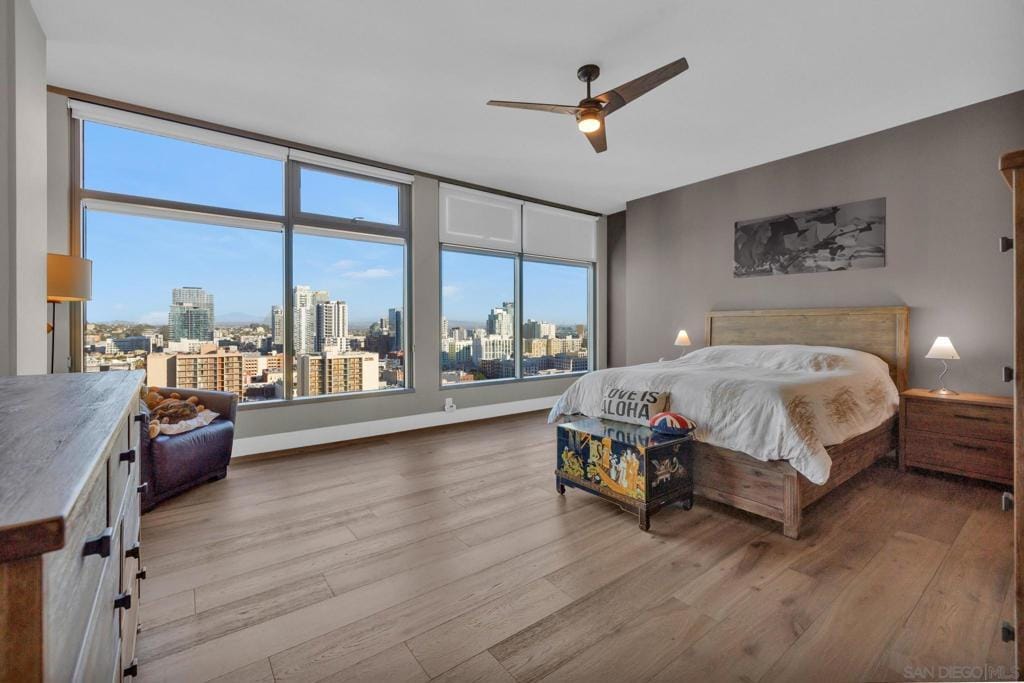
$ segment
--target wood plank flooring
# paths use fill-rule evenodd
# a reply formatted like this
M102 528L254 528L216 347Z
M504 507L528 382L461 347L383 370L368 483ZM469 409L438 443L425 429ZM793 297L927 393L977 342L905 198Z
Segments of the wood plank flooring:
M391 436L330 451L234 465L227 478L166 503L143 518L143 554L149 577L143 586L138 654L142 681L727 681L1011 679L1013 648L999 639L998 626L1012 611L1011 515L999 511L999 488L942 475L904 473L880 462L807 510L801 540L785 539L776 524L700 499L691 511L670 508L653 516L651 534L639 532L635 517L582 492L554 493L554 428L536 413Z

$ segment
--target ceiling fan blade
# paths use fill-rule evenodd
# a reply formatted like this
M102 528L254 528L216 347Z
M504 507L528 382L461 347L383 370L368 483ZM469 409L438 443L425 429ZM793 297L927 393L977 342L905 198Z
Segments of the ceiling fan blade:
M607 150L607 144L605 128L603 117L602 118L602 124L600 128L592 133L584 133L596 152L599 153L603 152Z
M685 57L677 60L599 95L595 98L605 104L603 112L606 115L611 113L688 69L688 63Z
M572 105L566 105L539 103L509 101L489 100L486 105L530 110L543 111L560 114L565 114L575 116L579 110L579 107Z

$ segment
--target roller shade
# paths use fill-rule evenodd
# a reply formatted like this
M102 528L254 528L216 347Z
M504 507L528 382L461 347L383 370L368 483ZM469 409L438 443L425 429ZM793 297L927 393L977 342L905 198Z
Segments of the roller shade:
M363 176L376 178L402 184L410 184L414 181L412 175L378 167L349 161L334 157L312 153L300 150L291 149L288 156L291 160Z
M597 217L526 202L523 207L522 229L523 237L523 252L532 255L596 262L597 256Z
M452 185L441 183L440 188L440 242L447 244L520 252L522 247L522 201Z
M288 156L288 148L247 138L124 111L119 109L73 100L69 100L68 105L74 118L122 127L177 139L259 156L284 162Z

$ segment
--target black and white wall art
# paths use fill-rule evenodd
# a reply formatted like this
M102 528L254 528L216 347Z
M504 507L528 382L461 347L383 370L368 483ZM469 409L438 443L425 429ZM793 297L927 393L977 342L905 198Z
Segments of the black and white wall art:
M846 270L885 267L886 198L868 200L735 223L734 240L734 277L740 278L769 275Z

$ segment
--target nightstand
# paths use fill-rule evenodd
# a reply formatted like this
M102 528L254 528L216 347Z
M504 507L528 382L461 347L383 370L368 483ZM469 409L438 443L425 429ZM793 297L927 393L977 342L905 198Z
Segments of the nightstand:
M899 465L902 470L907 466L940 471L1009 485L1013 484L1013 398L970 393L939 395L923 389L911 389L901 393Z

